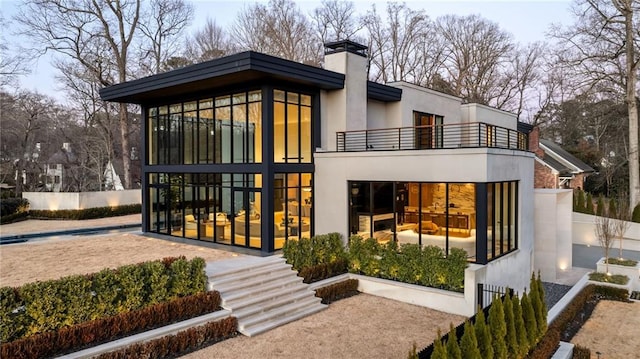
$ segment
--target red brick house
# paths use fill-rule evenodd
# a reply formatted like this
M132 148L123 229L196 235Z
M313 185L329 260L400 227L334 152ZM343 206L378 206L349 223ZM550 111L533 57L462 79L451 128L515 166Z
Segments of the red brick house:
M596 171L594 169L562 148L554 142L549 140L540 139L538 127L533 127L529 134L529 150L536 154L534 172L534 188L569 189L584 189L584 182L587 176Z

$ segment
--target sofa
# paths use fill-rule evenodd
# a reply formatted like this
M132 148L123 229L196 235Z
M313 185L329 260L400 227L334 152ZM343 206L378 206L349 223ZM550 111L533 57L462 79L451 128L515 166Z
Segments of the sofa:
M421 235L423 246L431 245L440 247L444 249L446 244L446 238L444 235L422 234L417 233L413 230L405 230L397 233L396 237L399 244L418 244ZM449 236L449 247L461 248L464 249L469 257L475 256L476 250L475 246L476 242L476 235L475 230L471 230L469 237L457 237Z

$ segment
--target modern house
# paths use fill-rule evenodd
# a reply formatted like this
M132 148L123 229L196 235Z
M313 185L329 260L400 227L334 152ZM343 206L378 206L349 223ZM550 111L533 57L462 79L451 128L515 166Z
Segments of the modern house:
M249 51L105 88L100 93L103 100L141 104L143 116L142 186L143 190L143 231L182 238L246 248L268 255L281 248L286 240L339 231L346 238L355 234L390 241L466 249L470 263L487 265L485 281L520 288L527 285L533 253L533 153L527 151L527 134L518 131L518 121L513 114L478 104L463 103L462 99L404 82L381 84L367 81L367 47L348 41L327 43L323 69Z
M594 169L570 153L565 150L559 145L552 141L544 139L540 139L538 127L533 127L529 136L529 149L536 154L534 171L535 171L534 188L561 189L584 189L584 183L586 178L595 171Z

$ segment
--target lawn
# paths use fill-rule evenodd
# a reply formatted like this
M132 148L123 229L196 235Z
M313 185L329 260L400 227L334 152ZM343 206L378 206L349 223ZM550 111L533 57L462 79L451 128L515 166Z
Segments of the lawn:
M591 349L592 358L597 358L596 352L601 352L600 358L633 358L638 356L638 338L640 335L640 302L627 303L615 301L603 300L597 304L595 309L591 316L574 337L571 342Z

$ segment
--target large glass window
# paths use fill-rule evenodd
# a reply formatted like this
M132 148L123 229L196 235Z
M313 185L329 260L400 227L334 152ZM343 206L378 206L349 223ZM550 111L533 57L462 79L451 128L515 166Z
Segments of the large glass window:
M310 238L313 217L312 212L312 173L279 173L275 175L274 188L274 229L275 249L281 249L286 240L297 239L304 237Z
M311 148L311 125L312 121L311 116L311 96L303 94L278 90L274 90L274 162L279 163L312 163Z
M487 184L487 193L477 193L479 188L485 188L474 183L431 183L409 182L349 182L349 229L351 234L374 238L383 243L394 239L400 244L409 243L438 246L448 253L454 248L465 249L469 261L482 263L486 260L484 254L477 255L478 248L484 248L478 241L484 241L486 236L487 260L500 256L517 248L517 182L491 183ZM486 216L488 228L477 228L478 216ZM478 203L484 203L483 195L487 200L487 208L478 208Z
M148 108L149 125L148 164L183 164L206 163L247 163L260 162L262 158L262 135L261 90L217 96L213 98Z

